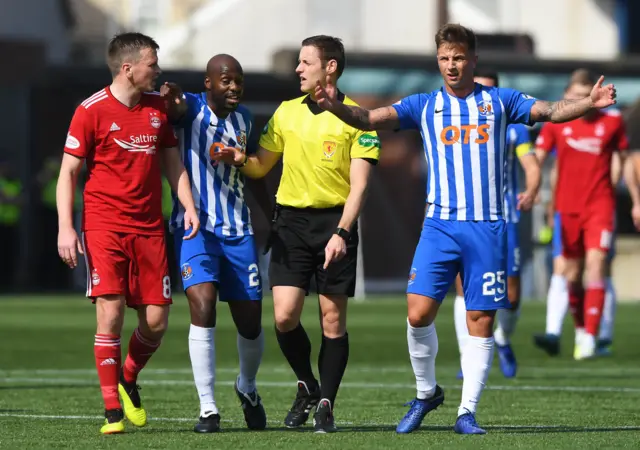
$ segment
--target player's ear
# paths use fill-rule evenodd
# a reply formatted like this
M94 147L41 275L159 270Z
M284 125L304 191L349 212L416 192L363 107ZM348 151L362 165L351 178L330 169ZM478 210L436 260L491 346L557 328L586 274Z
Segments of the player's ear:
M328 61L326 67L326 72L328 75L336 73L337 69L337 61L334 59L332 59Z
M131 78L132 76L132 64L127 62L124 62L121 67L122 73L124 73L127 78Z
M205 76L204 81L204 85L206 89L207 90L211 90L211 80L209 76Z

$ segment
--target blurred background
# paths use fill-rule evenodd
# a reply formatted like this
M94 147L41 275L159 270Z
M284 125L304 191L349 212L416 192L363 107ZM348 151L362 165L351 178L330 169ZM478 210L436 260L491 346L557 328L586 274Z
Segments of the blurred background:
M158 40L162 80L178 82L186 91L201 91L205 64L216 53L231 53L245 68L245 103L256 116L255 130L260 130L281 102L300 95L294 72L300 41L313 34L331 34L342 38L347 51L347 67L339 83L341 89L365 107L388 105L409 94L434 90L442 84L435 60L434 36L440 24L456 21L478 32L480 65L500 73L501 84L547 100L561 99L570 73L577 68L589 68L617 85L619 104L626 120L632 148L640 148L639 122L640 78L640 27L633 27L632 17L640 17L640 2L629 0L367 0L2 0L0 19L0 95L5 106L0 112L0 237L1 247L0 292L84 291L87 282L84 266L70 272L57 256L56 178L69 122L78 103L111 82L104 60L107 41L118 31L140 31ZM383 152L360 225L362 235L361 295L376 293L398 293L404 291L413 251L419 235L424 211L425 163L418 133L381 133ZM549 198L548 179L545 175L540 204L522 218L523 296L528 299L544 299L550 272L549 246L538 238L545 223L545 203ZM621 300L639 300L640 242L629 217L630 198L623 182L618 187L618 241L612 274ZM248 195L259 244L264 245L269 223L253 200L249 182ZM270 193L275 194L280 170L269 174ZM76 202L79 226L81 211L80 184ZM165 212L170 213L170 194L167 190ZM250 145L255 145L259 134L255 132ZM534 140L539 129L532 128L531 136Z

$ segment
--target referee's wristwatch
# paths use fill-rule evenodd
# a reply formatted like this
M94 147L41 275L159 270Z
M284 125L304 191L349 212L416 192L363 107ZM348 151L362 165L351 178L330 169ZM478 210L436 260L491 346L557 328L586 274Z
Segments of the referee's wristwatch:
M347 230L343 228L338 227L334 233L342 238L346 241L348 241L351 235L351 233Z

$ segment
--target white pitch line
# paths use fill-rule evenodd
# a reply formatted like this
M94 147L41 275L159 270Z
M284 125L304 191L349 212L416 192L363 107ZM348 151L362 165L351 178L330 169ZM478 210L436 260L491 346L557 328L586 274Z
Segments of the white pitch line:
M594 375L626 375L630 376L640 375L640 368L590 367L555 367L547 368L538 366L534 367L519 366L519 372L529 374L577 374L586 373ZM92 375L96 373L96 368L77 368L75 369L16 369L0 370L0 376L23 374L44 375ZM357 374L370 373L376 374L393 373L403 374L412 372L412 367L392 366L377 367L376 366L347 366L347 373ZM146 368L143 373L148 374L192 374L191 368ZM260 368L260 374L271 374L292 373L291 368L284 366L265 366ZM441 373L450 372L455 374L459 371L459 366L437 366L437 371ZM238 367L217 367L215 372L237 374Z
M559 392L624 393L640 393L640 388L595 386L561 386L521 385L487 385L485 389L504 391L538 391ZM66 378L0 378L0 383L57 384L62 384L90 386L98 386L97 380ZM378 383L356 382L343 382L340 387L359 389L415 389L415 384L399 383ZM141 384L146 385L175 386L193 386L193 380L146 380ZM291 387L293 382L275 381L258 381L258 387ZM216 386L233 386L235 381L221 381L216 381ZM459 389L462 385L449 385L443 384L443 388Z
M640 430L640 426L605 426L583 427L568 425L504 425L496 424L483 427L489 429L494 429L531 430L538 429L555 430L590 431L596 430L609 431ZM60 415L28 414L0 413L0 417L52 420L102 420L105 416L77 415ZM357 423L353 422L336 421L337 425L342 426L367 427L395 427L395 424L376 422L361 422ZM149 417L148 421L167 422L195 422L198 418L184 418L176 417L172 418L160 417ZM226 419L222 419L221 422L244 426L244 422ZM267 422L274 425L281 425L281 422L273 420ZM423 431L428 431L429 425L423 427Z

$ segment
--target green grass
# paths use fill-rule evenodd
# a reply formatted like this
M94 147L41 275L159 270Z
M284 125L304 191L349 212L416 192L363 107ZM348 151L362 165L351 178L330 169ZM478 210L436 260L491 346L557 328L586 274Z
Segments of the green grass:
M83 297L0 297L0 448L300 448L320 445L324 448L400 448L409 446L439 448L636 448L640 439L638 404L640 397L640 351L637 328L640 305L621 304L618 309L615 353L614 357L579 363L571 359L573 337L568 322L561 357L551 359L532 347L530 335L544 327L544 304L525 303L514 343L521 367L517 379L505 381L495 363L478 412L478 421L490 431L486 436L457 436L452 430L460 397L460 382L454 379L459 367L457 346L453 330L451 302L445 302L437 322L440 344L437 366L438 381L445 389L445 405L427 417L420 431L409 435L396 435L393 430L407 409L402 405L416 394L406 348L405 302L402 296L349 305L349 328L351 347L349 366L338 397L335 415L341 432L333 435L314 435L308 427L301 431L282 430L281 424L295 393L295 378L286 366L275 341L272 324L271 302L265 302L266 351L258 382L269 420L269 431L247 432L232 386L237 367L236 335L226 306L220 307L217 331L217 402L221 411L223 432L215 435L197 435L191 431L200 409L191 377L187 341L189 319L185 299L177 296L163 345L140 376L141 392L151 419L148 426L139 430L128 424L126 435L100 436L102 406L93 360L94 308ZM319 332L316 301L307 301L303 322L314 343L314 359L318 351ZM130 310L122 338L125 344L135 324Z

